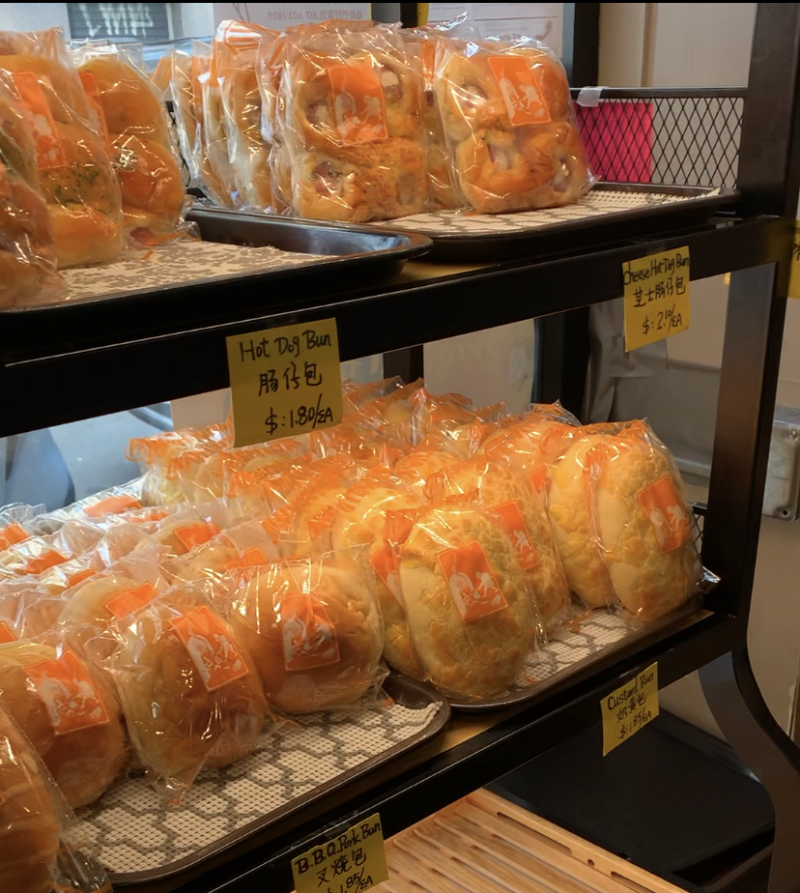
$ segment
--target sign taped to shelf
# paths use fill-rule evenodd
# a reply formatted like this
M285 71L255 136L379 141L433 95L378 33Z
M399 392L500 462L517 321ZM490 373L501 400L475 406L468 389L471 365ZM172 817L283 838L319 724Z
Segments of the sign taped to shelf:
M226 341L231 390L235 447L245 446L334 426L341 422L343 410L338 338L335 319L327 319L226 337Z
M658 690L658 666L657 662L638 674L627 683L606 696L601 702L601 707L603 734L603 755L605 756L659 715Z
M690 260L687 246L629 261L623 264L625 350L630 351L687 330L690 324Z
M296 893L360 893L388 879L388 872L382 827L380 816L376 813L351 827L334 839L312 848L302 855L291 860Z
M794 229L790 273L790 280L788 290L788 297L793 298L800 298L800 219L796 219Z

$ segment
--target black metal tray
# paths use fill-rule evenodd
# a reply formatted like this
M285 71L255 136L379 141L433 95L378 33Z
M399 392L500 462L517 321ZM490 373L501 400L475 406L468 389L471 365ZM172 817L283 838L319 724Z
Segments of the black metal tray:
M699 187L602 182L597 184L580 203L560 208L508 214L483 215L472 212L441 211L398 219L390 222L394 229L419 233L433 240L433 247L425 259L446 262L475 262L517 259L576 250L589 243L596 245L637 237L669 227L682 227L707 220L719 212L737 205L739 193L734 190Z
M497 697L480 701L469 701L449 698L453 710L466 713L484 713L516 705L531 703L567 685L573 685L585 678L631 655L639 652L683 627L688 619L701 610L703 598L702 593L695 593L682 607L663 618L640 629L623 633L616 641L563 666L527 688L519 688ZM580 639L591 635L591 624L597 621L602 612L596 612L580 626L575 636ZM556 647L551 643L550 648Z
M342 796L348 786L415 749L440 734L450 721L450 707L444 697L421 683L392 674L385 680L384 690L398 704L416 711L437 703L438 710L427 724L414 734L295 798L274 809L263 806L264 814L207 845L181 856L161 867L122 873L109 872L109 878L115 890L123 889L129 893L164 893L183 887L199 876L231 860L257 848L267 846L294 827L312 819L342 802ZM83 819L92 811L94 827L115 828L122 820L112 805L103 806L104 798L99 805L81 811L78 818ZM145 814L138 815L136 807L131 804L140 824L146 820L147 832L141 831L144 838L165 830L157 823L166 813L159 815L155 821L150 821ZM219 783L223 795L227 787L249 777L242 773L232 772L232 777ZM215 821L214 811L206 817L203 809L197 807L192 813L192 820ZM257 800L259 811L266 800L266 794L260 793ZM118 845L118 841L103 839L106 846ZM288 740L302 752L302 746L292 738ZM145 848L153 841L142 839ZM104 817L108 809L112 811L107 821ZM183 806L172 808L179 813Z
M150 283L130 288L131 280L136 281L136 272L125 267L118 278L125 289L78 300L0 310L3 357L9 361L49 354L56 346L60 351L117 344L117 333L124 333L125 340L186 330L188 324L204 325L272 312L300 307L313 300L315 304L338 301L342 294L395 276L409 258L421 256L432 247L429 238L414 233L378 228L203 209L191 209L186 218L198 226L203 242L252 247L270 246L283 251L315 256L305 263L214 278L199 276L191 281ZM114 264L86 269L75 273L94 277L112 275Z

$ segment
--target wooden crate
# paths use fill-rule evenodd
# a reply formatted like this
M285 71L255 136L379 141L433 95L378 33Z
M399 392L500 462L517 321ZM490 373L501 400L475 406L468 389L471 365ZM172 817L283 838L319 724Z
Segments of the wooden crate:
M376 888L384 893L591 893L682 893L678 888L485 790L480 790L390 839L385 845L391 878Z

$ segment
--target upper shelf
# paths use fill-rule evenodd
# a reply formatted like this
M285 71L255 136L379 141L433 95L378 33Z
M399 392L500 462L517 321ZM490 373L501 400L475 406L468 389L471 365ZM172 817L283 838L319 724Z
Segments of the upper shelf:
M435 265L412 261L389 283L330 289L316 279L311 295L287 280L266 295L246 282L214 282L198 287L189 319L183 303L179 308L155 297L144 306L111 300L84 305L64 305L46 314L5 314L0 339L0 383L6 399L0 422L0 437L226 387L228 382L225 336L286 324L329 317L337 320L342 361L375 354L609 300L621 294L621 264L636 257L684 245L690 248L692 280L777 261L789 252L791 232L787 221L767 217L738 221L721 219L687 229L667 231L609 244L606 240L571 253L568 235L557 252L528 259L467 266Z

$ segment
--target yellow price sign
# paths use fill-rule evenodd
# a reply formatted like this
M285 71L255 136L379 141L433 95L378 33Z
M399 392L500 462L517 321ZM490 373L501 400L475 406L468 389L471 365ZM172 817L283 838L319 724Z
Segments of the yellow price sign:
M312 848L302 855L292 860L292 871L297 893L360 893L388 879L388 875L383 834L380 816L376 813L351 827L333 840Z
M687 330L690 324L690 260L688 247L683 247L623 263L625 350L630 351Z
M788 297L795 298L800 298L800 220L796 220L794 230L791 261L790 276L790 280L788 290Z
M343 410L338 338L335 318L226 337L232 401L235 447L244 446L334 426L341 422Z
M603 737L603 755L605 756L659 715L658 690L658 664L654 663L625 684L604 698L601 702Z

